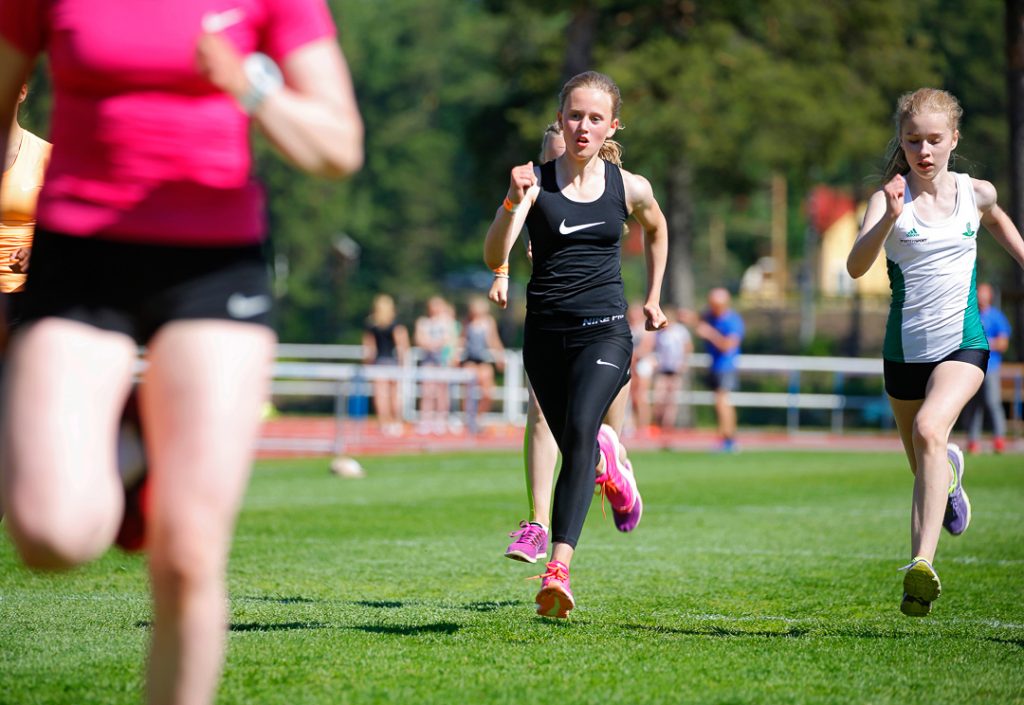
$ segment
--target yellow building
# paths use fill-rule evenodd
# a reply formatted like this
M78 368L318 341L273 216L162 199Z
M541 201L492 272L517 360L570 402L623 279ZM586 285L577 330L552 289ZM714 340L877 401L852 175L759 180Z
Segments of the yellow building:
M847 258L858 233L865 205L857 205L850 195L824 186L813 189L809 202L810 217L820 237L819 270L819 291L823 296L848 297L857 291L864 296L887 296L890 292L884 254L880 254L868 272L857 280L851 279L846 269Z

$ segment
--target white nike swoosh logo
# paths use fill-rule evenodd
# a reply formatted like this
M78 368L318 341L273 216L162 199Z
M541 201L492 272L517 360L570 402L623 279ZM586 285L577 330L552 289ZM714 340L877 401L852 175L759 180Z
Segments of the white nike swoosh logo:
M212 34L220 32L242 21L245 17L245 12L240 6L226 11L206 13L202 18L201 23L204 32Z
M599 358L596 362L598 365L602 365L611 366L617 369L622 369L617 365L613 363L605 361Z
M559 232L564 235L567 235L577 231L603 224L605 221L590 223L567 227L564 218L559 227Z
M229 315L237 319L245 319L252 318L265 313L270 310L272 304L269 296L265 295L246 296L239 293L234 293L229 298L226 305Z

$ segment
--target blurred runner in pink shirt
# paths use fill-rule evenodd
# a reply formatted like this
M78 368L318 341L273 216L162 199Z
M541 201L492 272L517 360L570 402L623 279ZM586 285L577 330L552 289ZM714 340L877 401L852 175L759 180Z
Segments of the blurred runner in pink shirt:
M39 54L47 54L53 77L52 158L38 205L38 220L20 327L14 336L4 372L2 490L8 528L25 563L40 569L63 569L97 557L111 545L126 509L114 455L118 419L131 385L138 345L149 349L139 399L149 465L144 529L154 596L153 633L147 685L148 702L199 705L212 701L222 665L226 622L225 571L233 524L244 491L274 351L267 269L260 243L265 234L263 191L252 179L248 132L253 122L285 157L305 171L333 177L348 176L362 165L362 126L346 65L325 0L177 0L172 3L111 0L0 0L0 125L9 125L20 89Z

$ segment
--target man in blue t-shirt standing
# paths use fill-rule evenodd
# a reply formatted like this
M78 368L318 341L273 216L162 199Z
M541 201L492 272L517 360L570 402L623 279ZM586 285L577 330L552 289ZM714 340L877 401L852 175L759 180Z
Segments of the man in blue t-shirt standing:
M730 308L731 297L727 289L718 287L711 290L708 295L708 308L696 328L696 334L705 341L706 350L712 359L707 382L715 395L715 410L723 451L730 452L735 450L736 413L728 394L738 387L737 365L744 328L743 321L739 314Z
M1000 368L1003 354L1008 347L1011 328L1008 319L999 309L993 306L993 289L988 283L982 283L977 286L977 298L982 325L986 335L990 349L990 355L983 385L965 409L965 422L968 428L968 442L967 449L970 454L979 452L984 415L986 411L992 422L994 436L993 445L996 453L1002 453L1005 448L1006 421L1001 398Z

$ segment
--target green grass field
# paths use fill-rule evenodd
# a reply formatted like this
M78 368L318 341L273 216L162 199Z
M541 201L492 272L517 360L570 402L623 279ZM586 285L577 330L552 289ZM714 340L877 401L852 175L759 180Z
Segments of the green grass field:
M259 464L240 520L230 571L231 623L229 654L218 702L231 703L756 703L1024 703L1024 468L1019 457L969 458L966 482L976 512L971 529L957 540L944 534L936 564L945 588L930 618L914 621L899 614L900 567L907 559L911 475L897 454L747 452L733 456L671 453L634 455L647 510L636 533L621 536L595 502L572 570L578 608L567 622L540 619L532 612L538 567L504 560L505 535L526 512L518 454L434 455L368 459L368 479L345 482L328 474L325 461L278 461ZM111 551L103 560L69 575L34 575L18 567L9 540L0 539L0 703L137 703L150 616L143 559Z

